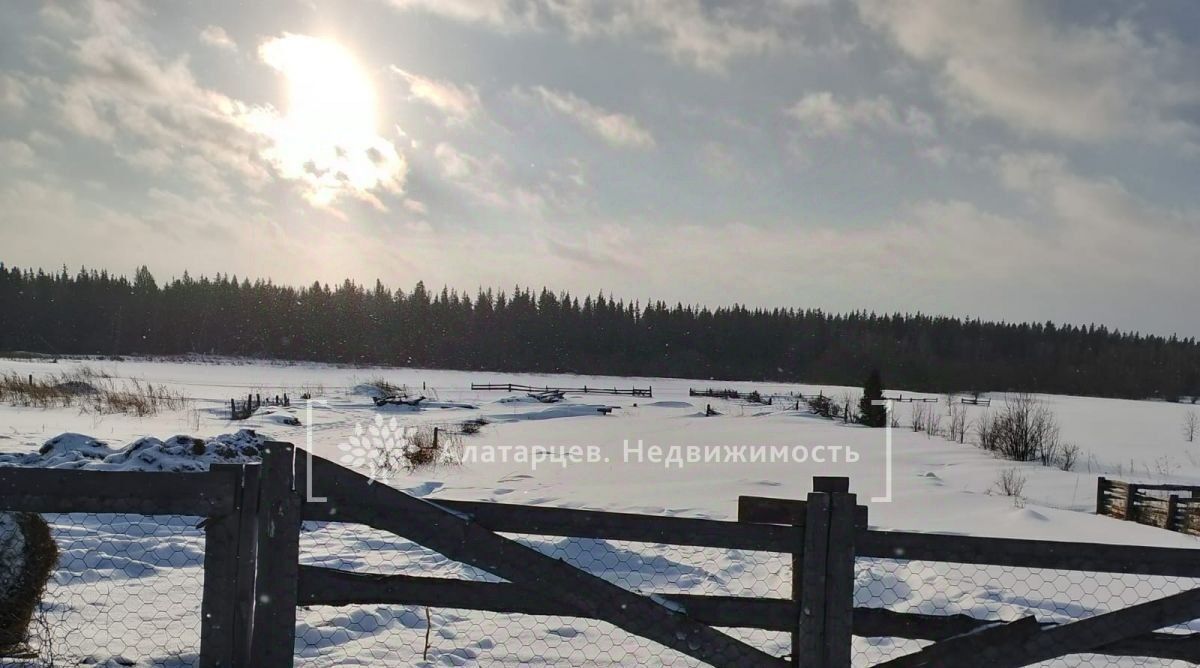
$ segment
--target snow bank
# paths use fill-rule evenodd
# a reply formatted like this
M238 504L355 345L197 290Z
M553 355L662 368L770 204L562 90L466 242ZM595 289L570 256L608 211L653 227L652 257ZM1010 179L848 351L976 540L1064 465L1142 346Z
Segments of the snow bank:
M232 434L223 434L205 440L180 434L164 441L151 437L143 437L117 450L104 442L91 437L75 433L65 433L47 440L37 453L19 454L0 454L0 466L71 469L187 472L207 470L212 463L244 463L258 461L261 446L268 439L247 428Z

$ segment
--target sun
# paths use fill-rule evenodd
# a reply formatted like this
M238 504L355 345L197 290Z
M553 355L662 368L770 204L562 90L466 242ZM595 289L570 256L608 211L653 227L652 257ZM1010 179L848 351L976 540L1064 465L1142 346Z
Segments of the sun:
M381 185L397 190L404 171L404 162L392 144L377 135L377 100L370 79L350 52L335 41L304 35L286 34L263 43L258 52L262 60L285 76L288 89L286 114L271 120L267 133L273 141L269 156L286 177L304 181L309 187L308 198L316 204L326 204L346 191L372 200L369 190Z

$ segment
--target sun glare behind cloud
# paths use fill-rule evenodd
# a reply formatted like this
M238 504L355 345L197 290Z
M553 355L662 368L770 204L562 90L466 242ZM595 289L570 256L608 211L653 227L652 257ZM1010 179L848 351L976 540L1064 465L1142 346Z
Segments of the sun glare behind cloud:
M406 164L393 145L376 134L377 116L375 92L369 78L351 54L336 42L304 35L286 34L261 44L259 51L261 60L285 76L289 87L286 116L269 118L260 130L273 140L267 155L284 175L308 184L306 196L314 204L327 205L342 194L350 194L382 208L382 204L370 191L379 186L398 193L402 190Z

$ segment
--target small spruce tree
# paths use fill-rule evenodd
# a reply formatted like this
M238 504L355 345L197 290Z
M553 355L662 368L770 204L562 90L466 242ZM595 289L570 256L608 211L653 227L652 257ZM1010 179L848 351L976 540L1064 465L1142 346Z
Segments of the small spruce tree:
M874 401L883 399L883 388L880 371L874 368L870 373L864 385L862 399L861 397L859 409L861 423L870 427L885 427L887 418L885 405L875 405Z

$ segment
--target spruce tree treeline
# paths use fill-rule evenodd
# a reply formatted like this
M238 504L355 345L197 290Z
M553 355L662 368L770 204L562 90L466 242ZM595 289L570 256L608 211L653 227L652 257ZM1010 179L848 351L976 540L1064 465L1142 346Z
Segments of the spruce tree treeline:
M0 266L0 350L27 350L66 354L163 354L200 353L348 363L365 363L473 370L549 372L787 381L850 385L861 384L865 369L884 368L889 387L938 392L1010 390L1135 398L1200 395L1200 347L1193 338L1147 336L1090 326L994 322L917 314L832 313L805 309L708 308L652 301L642 305L600 295L582 297L516 287L510 291L481 290L474 296L443 288L434 294L419 282L411 291L391 290L378 282L369 288L347 281L334 288L317 283L303 289L221 275L196 279L186 274L161 285L144 266L132 279L94 270L47 272Z

